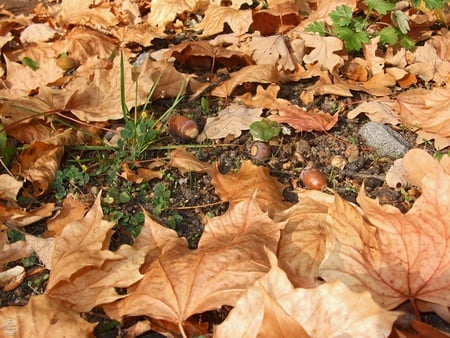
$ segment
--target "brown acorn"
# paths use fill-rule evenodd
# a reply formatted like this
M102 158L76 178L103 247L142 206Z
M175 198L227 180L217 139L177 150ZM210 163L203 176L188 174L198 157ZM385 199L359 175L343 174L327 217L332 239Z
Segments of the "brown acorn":
M168 124L168 128L170 133L179 137L186 140L193 140L198 136L199 132L199 128L197 123L193 120L181 115L174 115L169 119Z
M252 146L250 151L251 153L252 158L257 161L264 161L268 159L271 155L271 151L270 147L267 143L256 141Z
M305 186L312 190L323 190L327 185L327 180L324 174L319 170L310 165L308 165L301 171L300 176L300 177L302 181Z

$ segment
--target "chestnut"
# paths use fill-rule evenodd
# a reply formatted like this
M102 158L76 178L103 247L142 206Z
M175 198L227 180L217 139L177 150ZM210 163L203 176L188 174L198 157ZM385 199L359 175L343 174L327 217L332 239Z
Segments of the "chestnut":
M169 119L168 124L168 128L170 133L179 137L186 140L193 140L198 136L199 132L199 128L197 123L193 120L189 118L182 115L174 115Z
M300 177L302 181L305 186L312 190L323 190L327 185L327 180L324 174L319 170L310 165L308 165L300 172Z
M270 146L266 143L257 141L258 142L254 142L251 148L250 152L253 159L257 161L264 161L268 159L271 155L271 150Z

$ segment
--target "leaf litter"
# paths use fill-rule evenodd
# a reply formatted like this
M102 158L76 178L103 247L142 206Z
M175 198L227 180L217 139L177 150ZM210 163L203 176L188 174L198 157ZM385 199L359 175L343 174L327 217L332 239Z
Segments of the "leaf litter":
M0 191L1 259L5 272L28 259L40 259L44 267L27 268L12 292L5 290L0 311L4 333L39 336L53 335L92 336L94 327L79 315L105 325L105 318L118 321L111 334L136 336L150 329L168 336L271 336L326 337L342 335L353 337L439 336L444 333L422 322L406 321L417 335L394 323L399 318L427 319L425 312L434 312L449 321L449 259L448 244L450 177L448 118L448 34L443 28L414 50L379 48L377 37L365 45L359 58L345 52L342 40L303 32L310 21L330 22L329 13L343 3L356 12L359 1L310 2L303 4L268 0L266 9L238 0L229 7L208 1L130 1L100 2L65 0L61 3L37 4L32 13L21 17L2 9L0 23L3 29L0 98L2 129L9 139L26 146L10 167L3 163ZM59 200L57 208L52 185L74 146L98 145L101 130L119 127L122 119L120 90L123 85L127 107L143 104L150 89L157 83L151 107L158 111L179 94L194 95L175 109L201 123L202 137L190 143L165 134L158 146L182 145L175 150L151 149L147 159L156 159L148 179L138 173L134 185L150 182L147 203L127 201L125 212L144 211L141 233L128 241L126 232L104 213L106 183L99 181ZM393 166L393 159L379 157L357 141L357 126L368 119L410 129L401 131L413 148ZM283 124L281 135L271 141L272 156L263 163L252 159L250 124L266 117ZM327 191L304 190L299 180L300 170L313 160L328 176ZM172 183L168 207L159 214L155 212L156 185L169 177ZM136 59L145 49L163 56L134 65L126 61L123 83L120 79L119 49L127 60ZM131 168L146 169L124 161L121 177L135 177ZM171 210L179 210L183 221L170 230ZM335 165L338 155L346 161L341 169ZM13 239L11 228L16 234L27 233L21 240ZM395 177L385 177L390 168L395 168ZM8 146L0 142L1 156ZM24 197L32 197L34 202L24 203ZM220 319L205 320L211 313Z

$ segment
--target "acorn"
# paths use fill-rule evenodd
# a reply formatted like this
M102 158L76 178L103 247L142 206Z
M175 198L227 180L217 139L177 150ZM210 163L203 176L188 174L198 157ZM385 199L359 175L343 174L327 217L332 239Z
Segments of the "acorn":
M311 165L307 165L300 173L300 177L302 181L305 186L312 190L323 190L327 185L327 180L324 174L319 170L315 168Z
M271 154L271 150L270 146L266 143L257 141L258 142L254 142L251 148L250 152L253 159L257 161L264 161L270 158Z
M180 115L174 115L169 119L168 124L168 128L170 133L179 137L186 140L192 140L196 138L199 133L199 128L197 123L193 120L184 116Z

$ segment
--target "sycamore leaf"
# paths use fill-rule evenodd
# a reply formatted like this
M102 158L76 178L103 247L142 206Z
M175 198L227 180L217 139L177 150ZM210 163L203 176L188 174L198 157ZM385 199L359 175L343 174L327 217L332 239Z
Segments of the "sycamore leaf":
M209 0L152 0L151 7L151 11L147 19L148 23L154 26L164 26L168 23L173 21L176 18L177 14L185 13L191 13L204 12L207 8L209 4Z
M62 301L54 299L44 294L42 295L32 296L30 300L26 306L13 306L5 307L0 309L0 318L4 319L3 323L2 332L6 336L29 337L48 337L52 336L65 337L89 337L97 323L89 323L80 316L78 312L69 309L65 307ZM4 325L7 320L10 326Z
M230 202L230 207L249 198L257 191L255 199L262 210L267 211L271 214L276 211L280 211L287 208L291 205L283 200L283 191L286 186L280 183L275 177L271 176L268 168L252 164L251 161L244 161L239 171L225 174L221 174L217 166L212 176L212 183L218 196L224 201Z
M178 168L182 173L193 172L208 173L211 177L213 169L213 165L199 160L193 154L189 152L184 148L178 148L170 152L170 160L168 164L169 166Z
M385 308L391 309L407 300L413 301L417 299L440 304L446 306L450 306L450 253L448 249L450 239L448 235L450 223L448 217L450 213L450 168L435 166L422 179L422 194L408 212L404 214L391 205L382 205L366 196L362 188L359 194L358 201L362 208L364 215L354 206L336 196L334 205L329 210L325 259L321 264L319 273L327 281L340 279L353 290L368 290L376 301ZM443 165L450 166L448 159Z
M418 89L410 90L400 94L397 96L395 109L400 115L403 123L412 126L420 128L427 132L434 133L444 137L450 137L450 88L433 88L432 90Z
M209 117L207 120L202 133L198 136L198 140L201 141L207 139L218 139L227 137L238 138L241 134L242 130L248 130L251 123L261 120L262 108L248 108L243 105L233 103L219 112L217 117Z
M38 208L28 211L26 211L21 207L15 204L11 205L11 203L5 204L0 201L0 223L4 223L6 221L11 225L21 228L34 223L43 219L51 216L55 208L54 203L48 203L43 205Z
M2 200L6 200L15 201L18 193L21 188L22 188L24 182L16 180L13 176L6 174L1 174L0 177L0 199Z
M227 24L236 35L241 35L247 32L252 22L252 10L239 10L234 8L214 5L210 4L204 15L204 19L194 28L199 29L203 29L201 36L204 37L208 37L223 32L224 28L224 24Z
M212 95L220 97L229 97L233 92L235 88L245 83L277 83L279 80L279 75L276 66L272 65L249 65L231 74L231 77L220 85L212 90L211 93Z
M297 287L310 287L315 285L318 275L318 268L323 259L325 251L326 215L327 217L328 207L332 205L334 197L319 191L307 190L303 190L298 193L298 203L286 210L276 214L273 220L280 221L286 220L287 224L282 231L277 253L280 266L286 273L293 284Z
M303 61L306 63L312 63L317 62L320 64L331 73L336 66L343 64L343 59L333 52L339 51L343 49L343 44L341 40L337 38L333 37L323 37L317 34L306 33L302 33L301 36L305 41L305 46L314 48L311 53L308 54L303 57Z
M179 332L184 333L183 322L194 314L218 308L225 304L234 305L243 292L269 269L269 264L264 252L265 248L272 251L276 250L280 230L284 223L276 223L258 208L255 198L250 198L234 206L225 214L208 220L197 250L189 250L185 241L171 242L170 248L164 250L148 267L142 280L128 289L128 297L103 307L112 318L117 318L130 315L145 315L151 318L168 321L178 326ZM172 238L178 238L174 231ZM153 222L152 227L159 226Z
M338 114L331 115L314 108L309 111L302 110L299 106L295 105L284 99L277 99L273 104L272 111L272 115L268 118L279 123L286 123L298 131L323 131L331 129L337 122L338 118ZM279 114L274 114L276 112Z
M58 19L65 23L69 24L69 23L81 26L87 25L107 28L118 24L118 20L112 12L109 4L102 7L95 6L91 8L92 3L91 0L64 0L58 9L58 6L51 6L56 11L58 11Z
M54 180L61 160L64 152L64 147L59 145L51 144L40 142L35 142L21 153L17 162L13 164L12 172L21 176L33 184L33 196L39 196L45 193L49 189L50 185Z
M349 119L353 119L361 113L365 113L366 116L372 121L394 125L396 125L400 123L399 117L393 108L394 108L395 101L390 99L382 98L381 99L371 100L366 101L360 104L355 108L349 111L347 115Z
M385 311L371 299L369 292L353 293L341 282L327 283L312 289L294 289L283 270L278 267L276 257L270 251L268 253L271 264L271 270L246 291L223 323L216 327L214 334L215 338L230 337L323 337L387 337L392 330L392 326L399 314Z
M114 288L121 287L127 287L143 277L138 270L143 263L148 250L147 246L137 250L127 245L122 245L114 252L108 250L109 243L114 223L103 220L103 214L100 203L101 194L99 194L94 204L84 218L73 222L64 227L60 235L55 238L50 278L47 287L46 294L66 302L75 310L80 312L87 311L100 304L111 302L125 296L117 293Z

